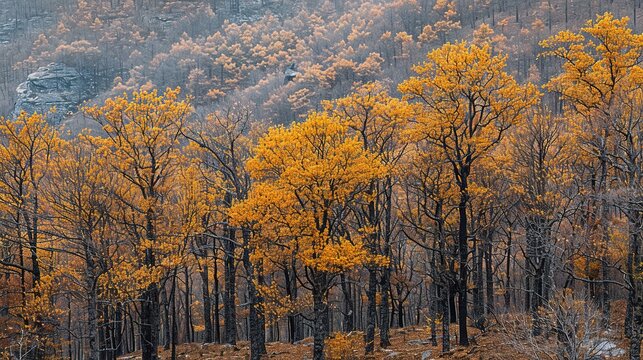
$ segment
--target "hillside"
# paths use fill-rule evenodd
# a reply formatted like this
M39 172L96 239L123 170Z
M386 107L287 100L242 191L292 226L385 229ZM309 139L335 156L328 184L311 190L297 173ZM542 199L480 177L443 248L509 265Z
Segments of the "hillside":
M540 50L538 42L547 36L565 28L576 29L600 12L611 11L617 16L632 16L639 7L632 7L630 0L600 1L492 1L464 0L448 2L407 0L385 1L241 1L237 13L232 7L234 2L215 0L204 1L82 0L29 0L20 5L4 0L2 22L0 68L4 69L0 75L0 115L10 113L16 98L16 86L39 67L54 62L70 66L85 74L101 93L96 100L143 86L160 88L182 86L200 107L214 107L230 101L253 105L256 116L279 123L287 123L310 110L321 100L339 97L347 93L355 83L378 79L393 86L409 75L409 67L421 60L428 50L448 41L493 39L498 50L509 54L508 68L518 79L547 80L551 64L536 57ZM301 75L294 82L284 85L284 70L295 62Z

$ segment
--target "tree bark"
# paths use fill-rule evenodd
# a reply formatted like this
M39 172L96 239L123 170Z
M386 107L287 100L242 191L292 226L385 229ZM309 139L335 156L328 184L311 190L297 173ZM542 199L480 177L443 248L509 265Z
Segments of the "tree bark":
M643 274L643 253L641 243L641 231L643 224L643 214L637 209L632 209L628 211L629 229L630 233L629 240L629 255L627 261L627 273L629 285L628 306L632 317L626 325L626 330L629 334L630 345L629 346L629 360L641 360L641 345L643 326L643 280L639 274Z
M253 264L250 259L250 254L251 248L248 244L250 239L250 235L248 231L244 229L243 234L244 240L243 261L246 272L249 301L249 325L250 357L251 360L260 360L262 355L266 354L265 339L265 318L262 308L263 298L256 287L255 280L260 286L263 282L263 277L261 273L261 265Z
M450 352L450 325L451 321L450 316L450 309L449 300L451 297L449 293L449 286L442 286L441 290L440 299L442 315L442 353Z
M461 191L459 207L459 215L458 248L459 256L459 272L458 305L459 342L460 346L469 346L467 323L467 308L468 296L467 287L468 273L467 269L468 249L468 232L467 213L468 195L467 191L466 174L461 177L461 184L460 189Z
M201 283L201 288L203 300L203 312L205 332L204 335L204 343L212 343L214 338L213 328L212 323L212 311L211 296L209 288L209 267L207 263L207 256L204 259L205 262L201 269L200 274L202 280Z
M297 300L298 292L296 279L294 274L296 270L295 263L295 259L293 258L289 267L284 267L284 275L286 283L286 292L291 302L295 302ZM296 313L288 315L289 333L289 343L295 343L303 339L303 323L301 314Z
M381 311L380 334L380 346L385 349L391 345L389 332L390 328L389 300L389 296L391 289L391 267L392 255L391 251L392 223L392 215L393 209L392 205L393 189L392 179L389 175L385 181L385 188L384 192L385 200L385 206L383 210L384 214L383 255L389 260L389 264L381 269L382 275L380 286L381 294Z
M484 308L483 285L483 257L484 253L482 248L480 245L480 239L474 239L473 250L472 256L474 260L474 271L473 275L474 283L474 287L472 292L473 302L473 316L474 326L479 329L483 329L484 325ZM484 236L484 230L483 232L483 238Z
M367 322L364 336L365 348L365 354L371 354L374 350L374 342L376 322L377 315L376 308L376 299L377 277L377 273L375 269L369 266L368 271L369 279L366 291L367 299Z
M99 360L98 321L97 296L94 286L93 278L89 277L87 283L89 290L87 306L87 313L88 317L87 321L88 333L87 335L88 339L88 347L86 357L89 360Z
M234 253L236 248L235 241L235 229L227 228L228 239L223 241L224 243L224 280L225 284L224 299L224 342L228 344L236 345L237 335L236 310L236 277Z
M352 293L351 291L350 284L347 280L346 276L343 272L340 276L340 280L343 297L343 304L344 308L343 313L343 331L348 333L354 330L354 314Z
M314 315L314 325L313 338L314 342L313 347L313 360L324 360L324 343L329 331L329 325L327 297L328 283L327 274L322 272L318 272L313 275L314 281L312 288Z
M485 272L486 282L486 314L493 314L495 307L494 291L493 268L493 249L492 245L493 241L494 229L490 229L487 236L484 240Z
M141 323L140 327L141 334L140 338L142 353L142 360L158 360L158 355L160 315L159 293L158 284L152 281L143 292L142 296L141 311ZM156 234L153 222L154 216L153 210L149 210L146 216L146 223L147 240L152 244L156 242ZM154 267L155 265L155 257L152 249L145 249L144 265Z

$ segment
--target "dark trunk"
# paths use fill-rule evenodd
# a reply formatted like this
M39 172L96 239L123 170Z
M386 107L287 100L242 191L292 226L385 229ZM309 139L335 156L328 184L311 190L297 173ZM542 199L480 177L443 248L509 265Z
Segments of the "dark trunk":
M495 305L494 292L493 268L492 255L493 247L492 247L494 231L495 230L491 229L484 240L485 271L486 283L486 314L493 314Z
M437 326L436 321L438 317L438 313L440 300L440 287L436 285L434 280L429 286L429 317L431 337L430 338L432 346L436 347L438 346L437 337ZM417 322L419 325L419 317Z
M251 248L248 244L250 239L250 235L248 231L244 229L243 233L244 241L243 261L246 272L247 280L247 285L249 300L249 325L250 357L251 360L260 360L262 355L266 354L265 339L265 318L262 308L263 298L257 289L256 284L263 285L263 279L261 264L253 264L250 259Z
M142 360L158 360L158 354L160 317L159 291L157 282L153 282L144 290L141 299L141 311L140 338L142 353ZM146 237L150 244L156 243L156 233L154 223L155 214L151 208L146 215ZM156 266L155 261L155 256L152 248L145 249L144 265L148 266L152 268ZM151 192L153 197L154 192Z
M223 300L224 304L224 343L236 345L237 335L236 310L236 277L234 253L236 248L235 239L235 229L229 228L227 231L228 239L224 240L224 276L225 288Z
M328 283L327 274L322 272L318 272L313 275L314 281L312 289L314 313L314 323L313 336L314 340L313 351L313 360L324 360L324 343L329 331L329 325L327 297Z
M473 274L474 284L474 288L472 289L473 305L473 316L474 326L479 329L484 329L484 308L483 285L483 250L480 244L480 240L474 238L473 251L472 256L474 260Z
M144 291L142 295L141 312L141 334L140 338L142 353L142 360L158 360L157 350L158 344L159 315L158 286L156 283L151 283Z
M449 295L449 286L442 286L441 291L440 298L442 317L442 352L445 353L450 351L450 330L449 326L451 322L450 311L449 299L453 298Z
M366 355L372 353L374 349L374 341L376 322L377 315L376 308L376 299L377 277L377 273L375 269L369 267L368 271L369 277L368 286L366 290L367 300L367 322L364 337Z
M191 303L191 286L190 275L187 268L188 267L184 268L185 290L184 294L185 312L185 328L184 341L189 343L192 342L193 328L192 330Z
M389 332L391 320L389 319L391 318L389 302L391 290L390 278L391 270L390 265L382 269L381 290L381 295L380 338L380 347L385 348L391 346ZM390 250L387 250L387 255L390 259Z
M351 286L345 274L340 274L341 286L343 297L343 306L344 308L342 313L343 317L343 331L348 333L354 330L354 318L353 299L351 290Z
M510 228L507 238L506 262L506 273L505 292L504 296L505 304L505 308L508 312L511 305L511 290L510 292L511 284L511 276L510 278L511 270L511 265L512 243L512 233Z
M468 236L467 211L468 197L466 179L466 175L463 175L462 178L460 203L459 204L459 225L458 238L459 268L458 305L459 342L461 346L469 346L467 326L467 317L468 312L467 308L468 296L467 287L468 273L467 269L468 249Z
M397 326L400 328L404 326L404 309L403 304L402 295L400 290L398 290L398 301L397 322Z
M98 335L98 291L94 274L96 270L96 265L94 261L93 253L94 251L91 245L91 239L84 238L84 246L86 273L87 303L87 332L88 346L86 356L87 360L98 360L100 347Z
M301 314L296 313L288 315L289 335L289 342L294 343L303 339L304 336L303 331L303 320ZM284 268L284 275L286 283L286 291L290 301L294 303L297 299L297 293L298 291L296 279L294 275L296 270L294 257L289 267Z
M640 275L643 273L643 253L641 243L641 230L643 225L642 212L636 209L633 209L628 212L629 227L630 227L629 255L627 261L627 274L630 287L628 297L628 309L630 309L631 319L626 320L626 330L629 334L630 346L629 350L630 354L630 360L641 360L641 345L643 326L643 280Z
M98 314L97 295L93 278L88 279L89 293L87 307L88 317L87 321L88 331L87 338L88 336L88 347L86 357L89 360L98 360L100 351L99 350L98 327Z
M538 314L538 308L544 304L548 299L551 285L550 274L549 243L550 231L550 222L543 218L538 216L533 216L527 219L526 240L527 238L527 265L526 269L527 273L526 279L527 291L526 304L533 317L533 327L532 331L534 335L539 335L541 331L540 321Z
M457 288L453 283L451 286L450 284L449 297L449 309L450 317L449 315L450 323L454 324L457 323L457 313L455 297L457 292Z
M114 319L114 356L117 357L124 353L123 344L123 333L124 329L123 316L123 309L121 303L117 303L116 306Z
M220 344L222 341L221 337L220 320L219 304L220 292L219 280L218 276L217 251L217 247L215 246L213 255L214 261L213 267L214 287L214 292L213 296L214 302L214 341Z
M163 308L163 321L162 325L163 329L163 336L161 340L163 341L163 350L170 350L171 333L170 312L170 302L168 298L167 289L164 288L160 293L161 300L161 304Z
M391 268L390 261L392 261L391 244L392 230L392 213L393 209L392 204L392 190L393 186L391 177L387 177L385 184L385 201L384 214L383 255L389 259L389 265L382 268L382 276L380 285L381 295L381 311L380 334L380 346L385 349L391 345L389 332L390 328L389 299L389 295L391 291Z
M173 273L172 280L172 288L170 297L171 305L172 320L171 325L171 360L176 360L177 356L176 349L178 333L177 311L176 306L176 289L177 269L175 269Z
M201 280L202 278L201 289L203 298L203 302L204 332L204 343L212 343L214 338L212 322L212 312L211 297L209 287L209 268L207 262L207 258L205 258L204 261L205 262L200 272Z

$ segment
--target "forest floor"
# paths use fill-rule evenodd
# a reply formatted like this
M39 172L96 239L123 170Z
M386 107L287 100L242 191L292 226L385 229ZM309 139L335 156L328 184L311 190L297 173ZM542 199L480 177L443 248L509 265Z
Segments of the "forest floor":
M391 346L386 349L376 348L373 359L421 360L438 359L504 360L528 360L527 356L522 356L507 343L507 337L500 326L491 326L485 333L473 328L469 328L469 335L472 340L470 346L465 348L456 345L455 336L458 330L457 325L452 325L451 329L452 339L452 351L442 354L439 346L432 346L430 342L428 327L417 326L391 330ZM177 345L177 359L200 359L209 360L236 359L240 360L249 358L249 345L247 341L239 341L236 346L215 344L200 344L194 343ZM284 360L307 359L312 359L312 338L307 338L295 344L272 342L266 344L267 352L266 359ZM342 359L349 360L365 359L361 332L355 332L350 338L350 351L342 351ZM615 326L614 333L622 331L622 322L624 318L624 303L616 302L612 305L613 313L611 319ZM120 360L137 360L141 358L140 352L124 355ZM610 339L621 349L627 349L627 342L623 339ZM162 350L159 355L161 360L170 359L170 351ZM626 359L627 355L604 357L605 359L616 360ZM379 344L379 336L376 336L376 344Z

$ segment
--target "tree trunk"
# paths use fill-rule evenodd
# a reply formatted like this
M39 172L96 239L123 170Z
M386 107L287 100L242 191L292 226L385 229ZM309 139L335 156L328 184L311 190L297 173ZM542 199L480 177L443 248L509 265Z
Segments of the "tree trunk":
M631 209L628 215L630 236L629 253L627 261L627 274L630 287L628 297L628 306L632 315L628 325L626 323L626 330L629 334L630 346L629 345L630 360L641 360L641 345L643 326L643 280L640 275L643 273L643 253L641 243L642 213L636 209Z
M117 302L116 306L114 319L114 344L115 342L114 351L114 358L118 357L124 353L123 344L124 321L122 304Z
M86 357L89 360L98 360L100 352L99 350L98 327L98 314L97 295L93 277L88 277L87 283L89 294L88 293L87 314L88 315L87 322L87 327L88 331L87 335L88 341L88 347Z
M493 259L492 255L493 249L492 245L493 241L494 230L491 229L484 240L485 271L486 283L486 314L493 314L495 306L494 291L493 268Z
M249 301L249 325L250 357L251 360L260 360L262 355L266 354L265 339L265 319L262 307L263 299L256 287L255 280L259 285L263 284L263 277L261 274L261 265L256 265L251 262L250 257L251 248L248 244L250 237L249 232L244 229L243 234L244 240L243 261L246 272Z
M461 179L462 183L460 188L461 192L459 207L459 222L458 241L459 263L458 313L459 335L459 344L462 346L469 346L467 323L467 308L468 296L467 287L468 273L467 269L468 249L468 236L467 211L468 197L466 179L466 174Z
M474 237L473 251L472 255L474 264L473 271L474 287L472 292L473 302L473 316L474 326L479 329L483 329L484 325L484 308L483 285L483 250L480 244L480 240L475 238ZM484 231L483 236L484 238Z
M449 286L442 286L441 290L440 299L442 315L442 352L445 353L450 351L450 328L449 326L451 322L450 315L450 303L449 299L453 298L449 295Z
M431 346L438 347L437 338L437 327L436 321L437 319L440 300L440 287L435 284L435 276L429 287L429 316L431 336ZM435 267L435 264L431 265ZM419 318L418 323L419 325Z
M377 274L375 269L369 266L368 271L369 277L368 286L366 290L367 300L367 322L364 336L365 348L365 354L371 354L374 350L374 342L376 322L377 315L376 308L376 298L377 278Z
M449 315L450 323L454 324L457 323L457 314L455 297L457 293L457 288L454 283L450 285L449 296L449 309L450 317Z
M203 299L203 312L205 332L204 335L204 343L212 343L214 338L212 322L212 313L211 296L209 288L209 268L207 262L207 256L204 259L205 262L200 272L201 280L202 278L201 288Z
M185 329L184 340L188 343L192 342L192 337L193 331L192 327L191 306L191 285L190 276L187 266L185 269L184 267L185 285L184 299L185 305Z
M168 297L167 290L166 288L163 288L160 293L162 308L163 306L163 321L162 325L163 329L163 336L161 340L163 343L163 350L169 350L171 345L170 343L171 339L171 334L170 311L170 301Z
M236 277L234 253L236 248L235 241L235 229L227 228L228 240L224 240L224 266L225 270L224 275L225 288L224 297L224 342L228 344L236 345L237 335L236 310Z
M171 360L176 360L177 356L176 351L178 332L177 309L176 308L176 287L177 273L177 269L175 268L173 273L172 280L172 288L170 297L171 305L172 318L171 327Z
M389 311L389 302L391 291L390 276L391 278L391 270L390 265L382 268L381 291L381 305L380 340L380 346L385 349L391 345L389 332L391 320L391 315ZM390 258L390 250L387 250L387 254L386 256Z
M538 216L532 216L527 219L526 239L527 237L527 264L526 268L527 272L527 285L528 309L534 318L532 331L534 335L539 335L541 331L538 315L538 308L543 305L548 298L551 285L550 275L549 250L550 224L548 220Z
M389 332L390 328L389 300L389 296L391 289L391 267L390 263L392 260L391 248L392 226L392 214L393 210L392 203L392 191L393 187L392 183L392 179L389 175L385 180L385 185L384 232L383 236L384 242L382 255L386 256L389 260L389 264L382 268L382 276L380 285L381 295L381 312L380 335L380 346L385 349L391 345Z
M354 330L354 315L353 302L350 283L347 280L346 276L343 272L340 276L341 287L343 295L343 303L344 309L342 314L343 316L343 331L348 333Z
M304 336L303 331L303 323L302 316L297 313L288 315L289 335L289 342L292 343L302 340ZM284 275L286 283L286 292L291 302L295 302L297 299L297 281L294 275L296 268L295 259L293 258L289 269L288 267L284 268Z
M511 293L510 289L512 285L511 284L511 264L512 242L512 233L510 227L509 233L507 237L506 263L506 273L505 292L504 296L505 304L505 310L508 312L511 306Z
M214 288L214 292L213 296L214 300L214 339L219 345L222 341L221 337L219 303L220 290L218 274L217 253L217 249L215 245L213 256L214 262L213 266Z
M314 327L313 336L314 340L313 351L313 360L324 360L324 343L329 331L328 305L326 299L328 287L327 281L327 274L322 272L318 272L313 274L314 282L312 289L314 313Z
M142 353L142 360L158 360L159 328L160 323L159 318L160 313L158 284L154 282L147 286L142 295L141 312L141 334L140 338ZM155 262L154 255L151 249L146 249L145 265L151 266L155 266ZM148 237L154 238L153 225L148 221Z
M142 353L142 360L157 360L158 358L157 350L158 344L159 314L158 285L155 283L151 283L144 291L142 296L141 313L141 335L140 337Z
M140 338L142 353L142 360L158 360L158 354L160 317L159 291L157 282L153 282L147 286L142 295L141 312ZM146 237L150 244L156 243L156 233L154 223L155 215L153 209L149 209L146 215ZM145 250L144 266L155 267L155 257L152 249L149 248ZM151 190L151 197L155 193Z

